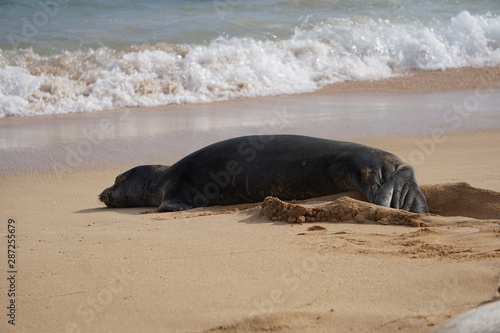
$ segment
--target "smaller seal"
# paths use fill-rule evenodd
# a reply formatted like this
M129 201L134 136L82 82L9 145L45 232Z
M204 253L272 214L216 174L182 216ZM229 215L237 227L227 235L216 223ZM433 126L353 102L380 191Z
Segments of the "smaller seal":
M446 333L467 332L496 333L500 332L500 300L498 299L483 304L475 308L465 312L455 317L433 329L430 333Z
M379 205L419 213L428 213L426 200L417 184L413 168L393 154L374 148L350 142L337 141L297 135L256 135L236 138L212 144L185 157L171 166L155 165L138 166L118 176L114 185L104 190L98 198L109 207L158 207L157 212L170 212L205 206L249 203L262 201L269 195L285 200L299 200L356 190L362 193L369 202Z

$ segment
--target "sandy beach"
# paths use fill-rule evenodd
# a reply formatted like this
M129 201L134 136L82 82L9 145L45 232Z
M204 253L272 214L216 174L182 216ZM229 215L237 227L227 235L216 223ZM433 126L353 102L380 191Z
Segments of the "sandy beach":
M310 94L238 100L219 103L116 110L69 115L0 119L1 249L2 257L0 305L2 309L1 332L320 332L426 332L460 313L500 295L500 68L491 68L409 73L390 80L338 84ZM357 142L390 151L415 166L418 181L427 196L432 214L423 216L420 226L395 225L391 209L384 220L339 220L290 223L263 215L260 203L222 207L209 207L174 213L140 214L145 208L107 209L98 200L98 194L112 183L117 175L138 164L171 164L192 151L222 139L253 133L295 133ZM15 266L8 269L7 236L15 234ZM337 196L295 203L305 208L326 205ZM9 324L9 305L15 300L15 325ZM374 208L362 201L348 201L356 207ZM7 281L16 293L9 297Z

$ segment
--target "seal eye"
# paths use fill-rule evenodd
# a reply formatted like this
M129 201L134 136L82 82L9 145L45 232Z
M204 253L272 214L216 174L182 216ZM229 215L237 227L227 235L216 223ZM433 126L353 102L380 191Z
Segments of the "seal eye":
M127 180L127 177L122 174L118 176L117 176L115 180L115 185L117 185L121 183L122 182Z

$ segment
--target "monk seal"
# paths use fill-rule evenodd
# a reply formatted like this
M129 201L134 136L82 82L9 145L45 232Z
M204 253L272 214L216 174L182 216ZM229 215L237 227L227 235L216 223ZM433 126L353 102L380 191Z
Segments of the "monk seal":
M382 150L354 143L297 135L254 135L235 138L215 143L190 154L171 166L153 165L144 165L133 168L118 176L113 186L104 190L98 198L109 207L158 207L156 212L170 212L211 205L228 205L263 201L266 196L274 196L284 200L298 200L356 190L360 191L370 203L418 213L428 213L426 200L416 182L414 169L396 156Z

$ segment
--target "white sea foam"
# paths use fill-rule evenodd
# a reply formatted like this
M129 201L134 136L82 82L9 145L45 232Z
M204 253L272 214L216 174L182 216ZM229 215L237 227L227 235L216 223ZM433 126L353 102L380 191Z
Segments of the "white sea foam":
M464 11L449 21L431 21L424 23L417 20L378 19L368 17L332 18L299 27L291 37L281 40L262 40L220 37L209 43L201 45L169 45L139 46L120 51L104 48L87 51L74 51L45 58L32 51L0 51L0 116L21 115L35 115L91 111L121 107L165 105L166 104L212 102L236 98L307 92L328 84L350 80L380 79L394 75L395 71L414 70L431 70L470 66L491 66L500 64L500 17L492 15L473 15Z

